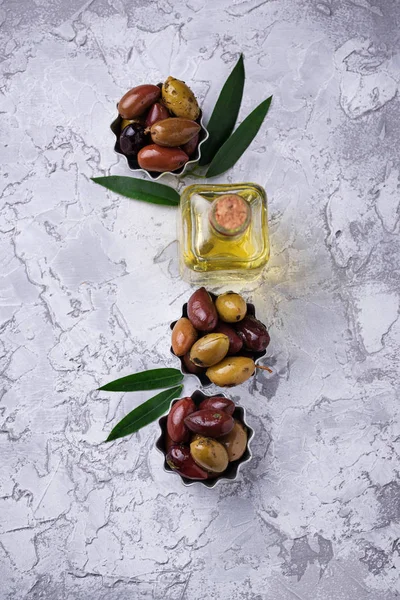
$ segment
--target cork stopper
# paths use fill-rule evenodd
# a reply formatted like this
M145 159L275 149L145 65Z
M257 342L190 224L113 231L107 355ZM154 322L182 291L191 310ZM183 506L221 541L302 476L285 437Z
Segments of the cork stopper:
M244 232L250 224L250 206L242 197L236 194L226 194L214 199L210 213L210 222L214 229L221 234L227 236L237 235Z

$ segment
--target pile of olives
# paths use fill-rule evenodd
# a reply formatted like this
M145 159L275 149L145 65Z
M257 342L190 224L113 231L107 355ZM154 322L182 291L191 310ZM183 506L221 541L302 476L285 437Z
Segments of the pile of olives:
M242 383L253 375L256 367L255 360L264 354L271 339L264 324L255 318L253 305L247 304L242 296L234 292L228 292L215 297L203 287L193 293L183 311L183 316L172 325L172 351L181 361L183 371L198 375L203 384L213 383L221 387L231 387Z
M140 167L150 172L173 172L180 169L196 152L200 138L201 126L198 121L200 117L200 109L194 94L184 82L174 78L169 77L162 85L153 85L147 84L138 86L128 91L121 99L118 104L118 110L120 117L120 131L116 149L126 156L130 165L134 168Z
M246 451L248 438L245 424L235 417L236 406L234 402L223 396L205 397L197 406L194 400L196 393L191 397L181 398L174 403L167 417L166 430L164 434L164 447L167 463L171 469L187 479L196 480L213 479L222 475L227 470L229 463L239 460Z

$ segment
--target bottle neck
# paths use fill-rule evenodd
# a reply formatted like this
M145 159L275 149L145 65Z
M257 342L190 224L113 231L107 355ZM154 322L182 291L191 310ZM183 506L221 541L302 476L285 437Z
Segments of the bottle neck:
M227 238L232 238L243 234L248 228L250 224L251 216L250 206L246 200L237 194L228 194L217 197L212 203L209 216L210 225L215 232Z

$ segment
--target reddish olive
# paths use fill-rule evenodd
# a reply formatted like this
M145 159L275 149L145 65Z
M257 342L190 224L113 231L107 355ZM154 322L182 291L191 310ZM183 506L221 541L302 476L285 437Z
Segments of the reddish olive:
M167 433L174 442L179 443L189 440L189 433L184 421L190 414L196 411L196 407L193 401L190 397L186 397L177 401L172 407L168 415L167 422Z
M166 452L169 452L170 448L174 445L175 445L175 442L172 440L167 431L165 431L164 440L164 448Z
M123 119L132 119L143 114L159 97L161 93L160 87L154 85L144 84L136 87L128 91L121 99L118 104L118 111Z
M156 144L150 144L139 151L137 159L140 167L146 170L151 171L160 172L175 171L182 167L189 159L188 155L184 151L179 148L174 148L162 147Z
M218 320L217 310L213 301L210 295L204 287L201 287L193 293L189 299L187 307L188 317L196 329L200 331L210 332L216 327Z
M265 351L270 342L270 337L264 324L254 317L252 316L247 316L235 325L236 331L243 341L245 349L257 352Z
M175 445L170 448L166 458L166 460L171 469L177 472L182 476L189 479L200 480L204 480L208 478L208 474L206 471L196 464L191 455L188 447L179 445Z
M215 411L223 411L232 416L236 407L234 402L227 398L220 396L216 396L214 397L210 397L205 399L200 403L199 408L201 410L205 410L209 409Z
M193 363L190 358L190 352L189 352L182 357L183 363L185 367L188 372L196 375L200 375L206 372L206 368L201 367Z
M190 415L185 418L185 426L193 432L207 437L216 438L230 432L234 425L234 420L231 415L223 411L219 410L206 409L191 413Z
M146 127L151 127L155 123L162 120L169 118L170 116L169 112L165 106L158 102L152 105L146 117L145 124Z
M229 344L228 355L233 355L238 353L241 349L243 345L243 341L241 337L237 333L234 328L227 324L221 321L219 321L214 331L216 333L221 333L227 336L229 340Z
M181 146L188 156L191 157L195 152L197 148L199 141L199 134L196 134L193 138L186 143Z

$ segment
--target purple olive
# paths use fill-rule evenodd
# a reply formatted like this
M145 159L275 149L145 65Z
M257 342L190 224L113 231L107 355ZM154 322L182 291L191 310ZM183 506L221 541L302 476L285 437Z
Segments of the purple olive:
M247 316L235 325L235 329L237 333L242 339L244 344L244 348L256 352L260 352L266 349L270 342L270 337L264 324L254 317L250 316Z
M170 448L166 458L166 460L171 469L177 472L185 478L203 480L208 478L208 474L206 471L196 464L191 455L188 446L174 445Z
M234 425L234 421L231 415L221 410L210 409L206 409L191 413L184 421L186 426L186 427L193 432L207 437L216 438L230 432Z
M228 337L229 341L229 346L228 355L233 355L238 353L241 349L243 345L243 341L234 328L227 324L221 321L219 321L214 331L216 333L220 333L224 334Z
M126 126L121 133L119 140L120 149L123 154L130 157L136 157L139 151L146 145L147 141L144 127L137 123L133 123Z
M189 319L197 330L207 332L213 331L217 324L218 319L216 307L210 295L204 287L201 287L193 293L188 302L187 309Z
M189 432L184 423L185 418L196 410L196 407L193 401L190 397L186 397L177 401L172 407L168 415L167 422L167 431L170 438L177 443L188 441L189 437Z
M223 411L229 414L229 415L233 415L236 407L235 403L231 400L222 396L216 396L210 397L204 399L199 405L199 409L202 410L210 409L214 411Z

